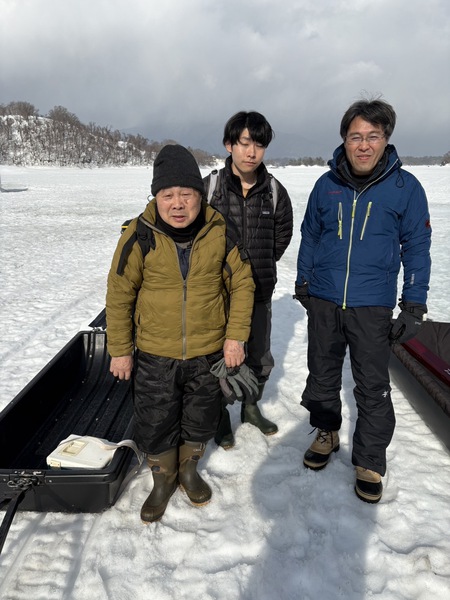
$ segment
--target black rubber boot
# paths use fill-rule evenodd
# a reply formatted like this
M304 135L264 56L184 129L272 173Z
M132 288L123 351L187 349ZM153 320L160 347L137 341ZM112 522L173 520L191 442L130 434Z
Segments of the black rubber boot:
M214 438L215 443L226 450L230 449L235 446L235 441L231 426L230 414L225 405L226 404L222 404L222 410L220 419L218 429Z
M264 435L272 435L278 432L278 428L276 424L265 418L262 414L257 404L257 402L261 399L264 388L264 384L258 384L259 392L255 404L246 404L242 401L241 412L241 423L249 423L259 429Z
M209 502L212 495L211 487L201 478L197 471L198 462L205 452L206 444L199 442L191 442L185 441L179 448L179 481L180 485L184 490L193 504L200 506Z
M151 469L154 483L153 489L141 508L141 519L145 524L160 520L165 511L170 498L177 488L178 484L177 476L178 472L178 448L170 448L172 449L158 455L148 456L147 459L148 464Z

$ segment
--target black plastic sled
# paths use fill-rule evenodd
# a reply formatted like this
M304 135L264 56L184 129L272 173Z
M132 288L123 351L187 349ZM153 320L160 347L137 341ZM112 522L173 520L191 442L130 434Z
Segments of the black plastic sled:
M79 332L0 413L0 505L7 509L1 526L0 539L0 550L16 510L47 512L99 512L113 505L117 498L134 452L129 447L117 448L110 463L102 469L55 469L47 466L46 458L62 440L73 434L80 436L86 435L118 442L133 437L133 406L130 382L118 381L109 371L110 359L106 349L106 332L98 327L105 321L101 313L90 325L95 329Z

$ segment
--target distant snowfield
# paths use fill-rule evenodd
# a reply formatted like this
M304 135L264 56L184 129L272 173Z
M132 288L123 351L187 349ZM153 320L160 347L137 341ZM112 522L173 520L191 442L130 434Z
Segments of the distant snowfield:
M450 454L413 409L399 388L392 386L398 424L388 454L388 470L382 502L374 507L363 503L353 494L354 474L351 462L351 437L356 416L349 362L344 369L342 447L325 470L316 474L303 468L302 455L311 441L308 413L299 404L306 377L306 320L304 310L292 299L301 221L309 193L325 167L290 167L271 170L287 188L294 204L295 236L279 266L279 279L273 303L273 352L277 362L263 402L263 413L278 423L280 432L267 438L254 428L238 423L238 406L231 409L238 445L228 453L211 443L199 467L215 493L209 506L194 508L180 491L175 493L161 522L144 527L139 520L139 509L151 489L151 476L146 467L139 472L114 507L99 515L18 512L0 557L0 597L5 600L149 600L198 599L205 600L314 600L320 598L358 600L377 598L384 600L442 600L450 598ZM44 365L103 309L107 274L123 221L143 211L150 191L152 168L59 169L0 166L2 187L29 190L0 194L0 272L1 366L0 409L4 408ZM418 177L428 194L433 232L429 317L438 321L450 321L450 253L448 249L450 214L450 169L446 167L404 167Z

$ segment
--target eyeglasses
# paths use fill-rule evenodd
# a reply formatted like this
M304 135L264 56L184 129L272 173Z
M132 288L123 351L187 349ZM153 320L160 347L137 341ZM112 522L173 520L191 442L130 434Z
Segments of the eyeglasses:
M347 136L346 135L345 140L348 145L361 145L364 141L371 145L375 145L381 142L385 135L377 134L372 134L365 138L359 135L355 135Z

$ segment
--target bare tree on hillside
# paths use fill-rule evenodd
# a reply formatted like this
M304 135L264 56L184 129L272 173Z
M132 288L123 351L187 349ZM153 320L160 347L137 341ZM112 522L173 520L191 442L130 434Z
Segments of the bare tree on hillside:
M39 116L38 110L31 104L27 102L23 101L15 101L5 105L0 105L0 114L7 115L14 115L21 116L26 119L31 116L35 117Z

